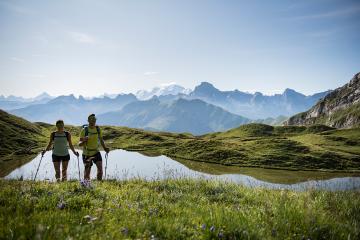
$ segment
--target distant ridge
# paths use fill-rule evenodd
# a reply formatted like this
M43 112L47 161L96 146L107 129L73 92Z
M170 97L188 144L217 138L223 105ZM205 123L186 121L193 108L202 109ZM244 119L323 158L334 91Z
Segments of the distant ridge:
M360 127L360 73L356 73L350 82L341 87L336 89L327 95L307 111L295 115L289 118L284 124L287 125L300 125L323 124L333 127L340 128Z

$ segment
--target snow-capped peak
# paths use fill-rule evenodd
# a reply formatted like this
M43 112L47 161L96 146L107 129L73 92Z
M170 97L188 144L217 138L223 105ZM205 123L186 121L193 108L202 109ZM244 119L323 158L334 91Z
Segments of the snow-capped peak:
M143 100L147 100L153 97L153 96L172 95L176 95L180 93L184 94L188 94L191 90L192 89L186 89L183 87L173 82L171 83L167 83L159 85L161 86L155 87L151 90L141 90L137 91L136 96L138 99Z

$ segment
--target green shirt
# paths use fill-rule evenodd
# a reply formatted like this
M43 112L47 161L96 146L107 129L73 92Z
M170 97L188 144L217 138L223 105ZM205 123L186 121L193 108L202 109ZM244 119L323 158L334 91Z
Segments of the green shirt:
M92 156L99 152L100 142L96 127L93 128L89 127L88 128L88 140L83 146L83 154L87 156ZM85 128L83 128L80 134L80 138L86 137L85 136ZM99 127L99 133L101 139L102 137L102 132L100 128Z

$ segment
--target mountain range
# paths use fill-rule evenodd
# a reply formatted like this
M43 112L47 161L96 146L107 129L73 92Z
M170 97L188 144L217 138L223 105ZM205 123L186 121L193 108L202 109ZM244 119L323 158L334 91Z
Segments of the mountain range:
M40 104L45 103L54 98L45 92L33 98L27 98L19 97L11 95L7 97L0 95L0 109L7 110L11 110L15 109L24 108L31 105Z
M336 89L327 95L307 111L295 115L289 118L284 124L287 125L303 125L322 124L338 128L345 128L360 127L360 73L357 73L348 83L343 86Z
M219 107L210 104L198 99L190 100L182 99L182 98L169 102L161 102L156 96L151 99L146 101L136 101L129 104L119 111L105 113L98 116L99 122L101 124L120 126L128 126L150 130L157 130L175 132L189 132L196 135L204 134L209 132L222 131L244 124L251 122L251 120L228 112Z
M151 90L143 90L137 91L136 96L139 100L148 100L153 97L156 96L176 95L183 94L187 94L191 92L191 89L186 89L183 87L179 85L175 84L165 84L159 87L156 87Z
M235 114L247 117L253 119L261 119L270 117L275 118L281 115L285 116L289 116L306 110L312 106L320 99L329 93L331 91L326 91L307 96L288 88L281 94L276 94L270 96L257 92L253 94L237 90L231 91L221 91L213 86L211 83L203 82L193 90L187 97L191 99L199 99L223 108L224 109Z
M321 92L308 96L287 88L283 93L269 96L258 92L253 94L237 90L231 91L222 91L216 88L211 83L203 82L191 91L175 84L158 87L148 91L139 91L135 94L129 94L109 95L105 93L102 97L86 98L81 96L77 98L73 95L54 97L43 94L43 98L25 102L27 106L14 109L2 109L31 121L52 123L61 118L68 124L81 125L87 122L87 116L91 113L95 113L98 117L100 124L119 125L155 130L181 132L190 132L194 134L203 134L208 132L223 131L250 122L257 122L278 125L292 115L307 110L331 91ZM24 103L20 98L19 102ZM10 100L3 97L1 99Z
M24 108L9 111L11 113L24 118L30 121L37 122L41 122L54 123L58 119L63 119L66 124L82 125L82 124L86 123L87 117L90 113L94 113L99 114L120 109L127 104L133 101L138 101L134 94L120 94L114 98L105 97L101 98L86 99L81 96L77 98L73 95L57 97L43 104L37 104L28 106Z

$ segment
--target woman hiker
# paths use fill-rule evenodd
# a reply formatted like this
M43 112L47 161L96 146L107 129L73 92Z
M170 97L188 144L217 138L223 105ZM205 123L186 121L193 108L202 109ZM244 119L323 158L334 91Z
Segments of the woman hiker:
M99 126L96 125L96 119L95 114L90 114L88 117L88 121L89 125L83 128L80 134L80 141L79 145L83 147L83 162L85 166L84 175L84 180L90 180L90 174L93 163L97 166L97 180L102 180L103 171L102 168L102 157L99 150L100 143L107 154L110 150L105 145L104 140L103 142L102 132Z
M47 147L42 152L42 157L46 151L49 151L53 143L52 155L52 159L55 171L55 176L57 181L60 181L60 166L62 163L62 181L67 181L67 169L70 158L68 147L68 145L73 152L78 158L79 154L74 148L71 139L71 133L64 130L64 124L63 120L57 120L56 125L57 131L51 133L49 142Z

